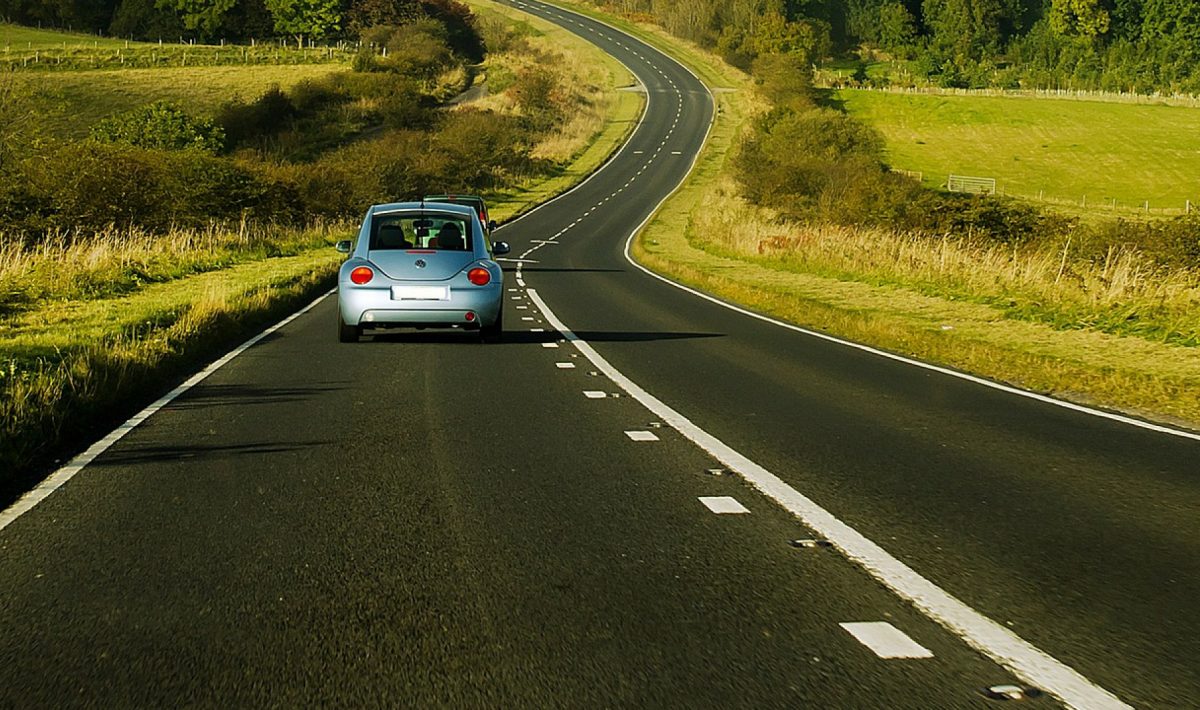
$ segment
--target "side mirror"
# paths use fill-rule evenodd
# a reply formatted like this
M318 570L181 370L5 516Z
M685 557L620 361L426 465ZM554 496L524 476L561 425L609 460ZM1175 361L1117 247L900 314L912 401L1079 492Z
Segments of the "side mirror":
M341 240L336 243L335 247L338 252L345 253L350 253L352 245L352 240Z
M511 250L509 245L506 242L500 241L493 243L493 253L496 255L502 255L510 253Z

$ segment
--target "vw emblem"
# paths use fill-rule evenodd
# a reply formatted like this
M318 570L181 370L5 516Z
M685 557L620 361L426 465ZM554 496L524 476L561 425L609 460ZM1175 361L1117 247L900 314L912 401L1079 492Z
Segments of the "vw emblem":
M422 259L417 259L414 264L416 268L424 268L427 266L427 262Z

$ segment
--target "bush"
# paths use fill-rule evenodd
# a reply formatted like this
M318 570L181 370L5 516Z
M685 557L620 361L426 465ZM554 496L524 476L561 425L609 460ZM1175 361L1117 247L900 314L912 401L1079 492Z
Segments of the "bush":
M277 86L273 86L252 102L248 103L239 98L235 98L221 106L216 113L215 122L225 132L228 148L233 149L244 145L257 138L276 134L290 127L297 114L296 108L289 96Z
M176 151L143 148L127 144L89 141L64 146L50 154L46 160L26 160L22 177L28 186L23 213L5 216L15 218L26 233L52 229L83 233L101 230L110 225L121 227L139 226L148 229L166 229L176 226L203 226L214 220L236 219L248 214L268 219L286 221L294 219L295 200L286 186L267 180L247 166L195 149Z
M171 150L197 149L215 153L223 149L225 142L225 131L210 120L192 117L180 108L168 102L159 101L102 121L93 128L91 135L95 140L111 143L122 143L143 148Z
M524 113L538 130L545 130L565 120L567 111L566 97L553 70L541 65L534 65L518 71L507 91Z

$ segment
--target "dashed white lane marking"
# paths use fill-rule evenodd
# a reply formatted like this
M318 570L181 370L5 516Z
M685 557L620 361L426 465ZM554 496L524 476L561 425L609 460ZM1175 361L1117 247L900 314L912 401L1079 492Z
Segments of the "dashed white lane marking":
M712 512L718 514L747 514L751 512L733 497L725 496L716 496L712 497L699 497L699 501L707 507Z
M598 399L607 398L607 393L603 391L584 391L583 393L587 399Z
M527 317L522 317L521 321L530 322L535 320L535 318L530 316L525 316Z
M577 366L572 362L557 362L555 366L559 369L573 369Z
M523 305L520 305L516 306L517 310L527 310L529 306Z
M568 329L533 288L526 292L555 329L578 349L595 367L656 416L747 481L834 545L849 559L857 564L900 597L910 602L926 615L1023 680L1053 695L1070 707L1085 710L1130 709L1121 700L1074 670L952 596L766 469L699 427L618 371L591 346Z
M545 332L545 328L532 328L531 327L530 332Z
M932 658L934 654L888 622L846 622L839 625L882 659L911 659Z
M642 430L633 430L624 432L631 440L636 441L643 442L658 441L659 439L654 433Z
M557 348L559 347L558 343L546 342L548 343L542 343L542 347L545 348Z

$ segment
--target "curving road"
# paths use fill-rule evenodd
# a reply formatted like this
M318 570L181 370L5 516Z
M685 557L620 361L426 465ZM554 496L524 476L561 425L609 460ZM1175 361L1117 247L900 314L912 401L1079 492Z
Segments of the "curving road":
M322 300L182 390L79 470L67 470L0 520L0 706L218 706L271 705L988 707L981 688L1004 683L1047 690L1039 705L1188 707L1200 696L1200 480L1200 441L1066 408L782 327L687 292L642 271L624 257L627 239L688 170L713 117L710 95L692 75L654 49L603 24L536 2L513 2L587 37L631 68L649 97L645 114L623 151L584 185L501 230L513 247L504 344L483 347L450 334L387 334L350 347L335 343L333 299Z

